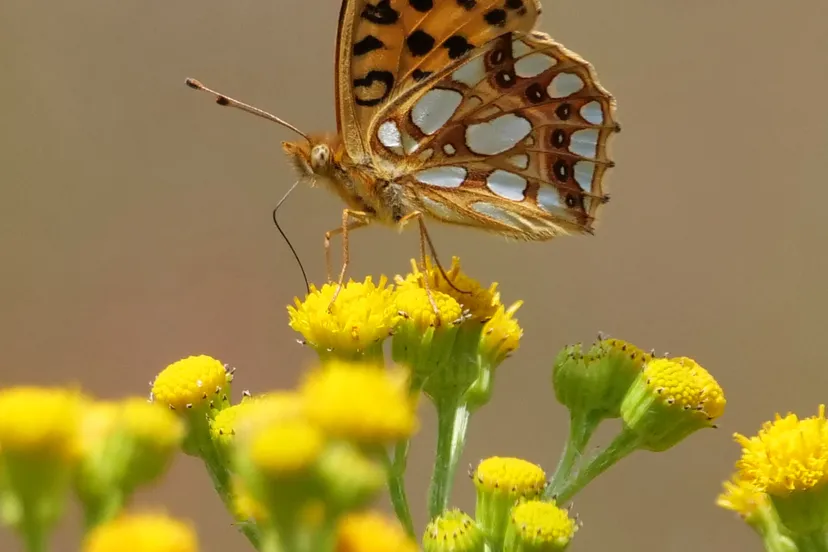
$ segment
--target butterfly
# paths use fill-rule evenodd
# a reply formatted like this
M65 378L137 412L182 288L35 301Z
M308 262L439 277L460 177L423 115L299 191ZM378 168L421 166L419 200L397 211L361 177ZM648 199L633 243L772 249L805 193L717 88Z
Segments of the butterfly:
M276 116L211 90L192 78L186 84L215 94L218 104L232 106L271 119L295 131L303 139L281 145L303 180L319 183L339 196L346 205L340 226L325 234L325 250L330 280L330 238L341 233L343 241L342 285L349 261L348 236L351 231L374 223L401 227L416 219L420 230L420 254L424 263L427 246L440 267L425 225L427 219L486 230L502 236L524 240L547 240L561 235L592 233L596 215L608 198L603 189L603 176L614 164L608 157L608 140L621 129L615 119L615 99L599 83L591 64L534 27L541 11L539 0L343 0L340 12L335 62L337 133L306 134Z

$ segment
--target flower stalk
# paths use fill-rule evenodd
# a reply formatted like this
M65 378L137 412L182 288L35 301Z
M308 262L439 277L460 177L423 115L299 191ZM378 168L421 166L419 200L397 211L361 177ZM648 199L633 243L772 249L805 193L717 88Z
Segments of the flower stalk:
M464 403L458 403L449 399L445 399L436 403L438 424L437 445L434 467L429 491L428 508L429 519L433 519L447 510L458 463L464 448L470 415L470 411Z

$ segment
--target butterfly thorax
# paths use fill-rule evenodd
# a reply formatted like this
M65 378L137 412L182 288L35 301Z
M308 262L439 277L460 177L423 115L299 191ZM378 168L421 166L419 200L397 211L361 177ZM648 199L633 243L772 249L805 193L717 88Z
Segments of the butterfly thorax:
M305 179L312 185L321 184L340 197L350 209L368 214L374 220L388 224L394 224L412 210L405 199L402 187L394 184L392 175L381 174L368 164L358 163L351 159L338 135L329 135L309 136L307 141L283 142L283 148L296 168L300 178Z

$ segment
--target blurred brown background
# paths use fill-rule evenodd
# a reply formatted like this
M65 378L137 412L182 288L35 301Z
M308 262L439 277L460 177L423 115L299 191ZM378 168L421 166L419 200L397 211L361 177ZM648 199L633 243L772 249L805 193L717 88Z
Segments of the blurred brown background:
M501 367L493 403L473 419L465 464L493 454L523 456L553 470L566 428L566 413L554 400L548 381L553 354L565 343L591 339L599 329L648 348L694 356L716 376L730 400L719 431L704 431L665 454L636 454L596 481L574 503L583 523L574 550L758 550L761 544L737 518L713 503L738 454L731 432L752 433L775 412L793 410L808 416L828 397L824 317L826 312L824 203L828 197L828 109L824 100L828 77L828 8L823 0L698 2L670 0L547 0L540 27L595 63L603 83L617 96L623 131L613 143L617 167L610 175L611 202L595 237L569 238L543 244L510 243L483 233L431 225L433 236L444 258L460 254L468 271L485 282L500 281L505 300L526 299L519 315L526 335L519 353ZM187 75L274 112L308 131L334 129L333 58L338 0L143 1L139 2L5 0L0 7L0 252L2 256L0 307L0 384L75 382L104 397L148 393L147 383L164 365L192 353L206 352L238 367L237 392L292 385L311 356L287 327L285 305L304 290L298 269L270 220L270 209L294 179L278 145L290 132L244 114L214 107L209 97L185 88ZM175 514L196 520L206 551L246 550L196 461L181 457L164 483L140 497L140 504L164 504ZM322 190L299 189L282 210L282 220L316 282L324 278L322 233L338 224L340 203ZM353 237L353 275L404 272L418 249L415 231L400 235L377 226ZM410 490L415 508L422 512L433 443L432 412L424 410L424 426L413 451ZM63 527L55 550L73 550L78 533L75 517ZM456 487L455 504L473 509L473 486L463 477ZM18 546L3 532L0 550Z

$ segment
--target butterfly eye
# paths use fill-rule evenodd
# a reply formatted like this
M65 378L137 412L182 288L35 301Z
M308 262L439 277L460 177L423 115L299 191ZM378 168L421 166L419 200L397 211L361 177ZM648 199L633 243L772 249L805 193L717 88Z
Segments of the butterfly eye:
M331 158L331 152L329 146L322 144L318 144L311 149L311 164L313 169L316 170L323 169L328 166Z

